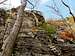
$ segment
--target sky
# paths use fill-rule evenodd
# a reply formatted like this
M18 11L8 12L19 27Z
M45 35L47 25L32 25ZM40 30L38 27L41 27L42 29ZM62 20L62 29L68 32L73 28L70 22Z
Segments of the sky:
M32 2L36 0L32 0L31 3L35 4L36 3L37 4L35 9L41 11L43 15L46 19L51 19L56 18L54 19L58 18L62 18L60 16L56 15L54 11L46 6L48 5L52 6L53 4L52 0L38 0L39 2L38 3L34 2ZM64 18L68 16L70 16L69 13L68 9L62 4L60 0L55 0L56 4L59 9L60 12ZM20 1L22 0L7 0L9 1L5 2L5 4L9 4L4 6L2 4L0 7L3 6L3 7L7 8L16 7L20 5ZM71 9L75 16L75 0L64 0L65 3L69 5ZM28 10L31 6L29 3L27 6L27 8ZM3 0L0 0L1 1Z

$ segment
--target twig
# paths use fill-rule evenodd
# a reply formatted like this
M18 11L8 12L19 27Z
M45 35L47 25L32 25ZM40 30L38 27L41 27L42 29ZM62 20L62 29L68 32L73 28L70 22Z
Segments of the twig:
M73 13L72 12L70 7L62 0L61 0L62 4L66 6L69 10L70 15L73 17L75 23L75 18Z
M31 9L34 9L35 6L28 0L27 2L33 6Z

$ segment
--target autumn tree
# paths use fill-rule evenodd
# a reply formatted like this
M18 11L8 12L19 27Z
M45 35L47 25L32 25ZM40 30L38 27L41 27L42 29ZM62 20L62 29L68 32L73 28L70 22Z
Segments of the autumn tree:
M61 17L62 20L65 20L63 22L65 25L67 29L66 30L66 31L70 32L69 31L73 34L70 34L74 36L72 37L75 38L74 32L72 30L71 25L69 25L66 21L66 20L61 13L59 8L56 2L54 1L56 0L51 0L53 1L53 5L55 6L52 6L48 5L46 6L54 11L54 15L55 14L60 17ZM63 0L60 0L60 1L62 4L63 5L68 8L69 12L69 13L73 18L75 23L75 17L71 10L70 6L66 4ZM67 12L68 12L68 11L67 10Z

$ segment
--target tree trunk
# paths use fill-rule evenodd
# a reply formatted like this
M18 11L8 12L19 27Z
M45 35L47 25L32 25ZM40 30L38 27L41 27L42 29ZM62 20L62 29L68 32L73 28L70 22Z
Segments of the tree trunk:
M12 30L10 34L4 42L3 46L1 47L3 47L2 56L11 56L12 54L13 46L15 42L17 36L20 29L20 27L22 23L23 18L22 15L23 17L23 12L25 8L27 1L28 0L22 0L22 3L19 10L18 11L17 18Z

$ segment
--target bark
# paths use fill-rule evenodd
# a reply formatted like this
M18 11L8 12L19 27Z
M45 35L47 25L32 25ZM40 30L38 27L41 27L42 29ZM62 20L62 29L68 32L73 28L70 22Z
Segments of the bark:
M11 56L14 44L17 36L20 29L20 27L22 23L23 17L22 18L23 12L27 3L27 0L22 0L22 2L20 3L22 3L19 10L18 11L17 18L12 30L10 34L4 42L3 46L1 47L3 47L2 56Z

